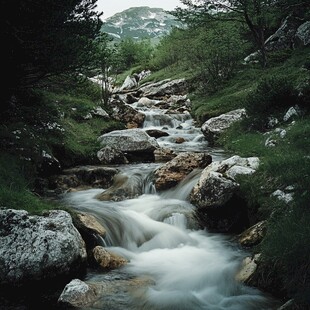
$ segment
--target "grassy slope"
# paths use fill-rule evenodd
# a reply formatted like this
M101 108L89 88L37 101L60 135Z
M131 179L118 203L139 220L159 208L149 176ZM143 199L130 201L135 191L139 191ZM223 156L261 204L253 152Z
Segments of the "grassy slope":
M45 151L50 154L54 154L61 163L63 168L80 164L90 164L96 160L96 153L100 147L96 139L101 133L124 127L120 122L94 117L88 121L83 119L100 101L99 89L90 85L68 87L68 83L66 89L56 86L51 90L37 90L33 93L22 94L19 99L22 103L16 110L10 113L9 118L4 118L0 127L0 208L6 208L23 209L33 213L39 214L48 209L63 208L58 205L42 199L33 191L36 185L41 157L41 152Z

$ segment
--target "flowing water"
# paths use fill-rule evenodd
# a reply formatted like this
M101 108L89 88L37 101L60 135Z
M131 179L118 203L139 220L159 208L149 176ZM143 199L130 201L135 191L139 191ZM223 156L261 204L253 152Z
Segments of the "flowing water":
M120 165L121 174L127 175L134 186L141 186L143 194L137 198L119 202L99 201L94 197L103 190L96 189L67 193L63 199L75 209L93 214L107 230L106 238L99 240L107 249L127 259L129 263L120 269L109 272L89 272L85 280L89 281L105 283L108 288L103 296L90 309L138 309L157 310L161 309L186 310L206 309L211 310L260 310L275 309L275 304L270 298L256 289L248 287L236 281L235 276L246 253L233 243L230 236L218 234L212 234L198 228L194 216L194 206L190 204L187 198L192 188L199 178L199 170L193 172L176 187L157 194L150 177L152 173L160 164L156 163L150 164L143 163L132 165ZM173 148L176 152L187 151L208 151L215 161L225 158L225 154L219 150L209 148L199 129L194 127L193 120L187 115L165 115L161 111L147 110L144 129L154 128L166 131L170 136L158 139L160 146ZM185 143L175 144L175 137L184 137Z

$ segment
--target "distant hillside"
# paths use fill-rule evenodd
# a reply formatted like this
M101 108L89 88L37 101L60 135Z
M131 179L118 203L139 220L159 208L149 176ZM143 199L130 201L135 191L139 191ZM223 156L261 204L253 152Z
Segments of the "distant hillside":
M174 19L174 16L166 13L163 9L159 8L151 8L146 6L144 7L134 7L126 10L122 12L118 13L107 19L102 28L102 31L107 33L114 37L114 38L121 39L128 37L136 39L141 39L145 38L156 39L161 37L169 33L174 26L179 27L182 25Z

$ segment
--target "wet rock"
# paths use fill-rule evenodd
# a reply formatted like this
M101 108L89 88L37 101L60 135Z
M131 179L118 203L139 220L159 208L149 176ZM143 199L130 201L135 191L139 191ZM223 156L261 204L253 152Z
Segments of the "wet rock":
M177 156L177 155L173 150L166 148L159 148L154 151L155 161L156 162L167 162L171 160Z
M128 199L136 198L142 194L142 188L143 184L142 180L142 176L137 173L129 178L128 176L124 175L116 175L114 178L114 182L112 186L106 190L96 196L95 198L102 201L122 201Z
M184 143L186 140L182 137L178 137L176 138L175 139L175 143L180 144Z
M260 243L264 237L266 233L267 228L266 221L261 221L249 228L241 234L238 237L238 241L242 246L247 247L251 247L256 245Z
M170 135L166 132L161 130L155 129L148 129L150 130L146 130L146 132L148 135L157 139L158 138L166 136L168 136Z
M77 212L73 220L75 226L78 229L86 244L87 250L92 249L96 246L102 242L102 238L106 235L106 229L103 227L95 216L90 214L81 212Z
M253 258L251 257L247 257L243 260L241 269L239 271L236 276L236 280L243 283L247 283L249 280L253 275L257 269L258 264L257 263L258 258L259 260L260 254L256 254Z
M103 289L103 284L97 283L87 283L82 281L78 279L73 279L70 283L66 285L58 300L58 303L63 304L74 307L84 307L91 306L94 302L100 298L100 293Z
M131 126L136 128L141 127L145 119L145 115L132 107L126 104L122 101L118 99L113 99L110 104L112 109L112 111L111 116L115 119L121 121L130 125Z
M120 256L112 252L105 249L104 247L100 246L96 246L93 250L93 257L97 264L104 269L114 269L119 268L123 266L128 263L127 260Z
M185 152L178 155L170 161L159 168L155 170L154 174L155 178L155 186L157 190L165 190L169 188L173 187L179 183L187 175L195 169L202 169L211 163L212 159L210 155L206 153L193 153Z
M81 187L106 188L112 185L113 181L113 177L119 172L116 168L105 167L99 166L80 166L72 168L63 170L63 175L54 176L50 178L50 187L65 191L69 189Z
M85 213L79 212L75 214L79 223L79 227L83 225L84 229L86 230L86 229L93 233L95 233L101 236L105 236L106 232L105 228L99 223L95 216Z
M86 282L76 279L72 280L64 289L58 301L60 305L75 307L88 307L94 309L133 309L132 304L133 293L143 295L150 285L154 285L153 281L147 278L127 278L117 275L114 278L112 274L108 280L104 277L97 282L85 281Z
M104 147L97 152L97 156L99 160L102 164L126 164L128 163L128 159L125 156L123 152L115 148L110 146L105 146L107 147Z
M235 180L235 176L243 174L253 174L258 167L260 160L256 157L243 158L239 156L234 156L225 160L218 162L213 162L202 171L199 181L192 190L189 198L191 203L197 208L196 213L202 225L212 231L221 232L232 232L241 231L246 228L248 224L246 208L246 204L238 194L240 185Z

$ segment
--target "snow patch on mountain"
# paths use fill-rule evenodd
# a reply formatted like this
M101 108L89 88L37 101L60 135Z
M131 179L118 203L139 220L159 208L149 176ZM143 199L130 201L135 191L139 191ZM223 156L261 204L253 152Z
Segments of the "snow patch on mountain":
M144 6L145 7L135 7L116 14L106 20L102 28L102 31L108 33L114 38L121 39L128 37L137 39L150 38L150 39L159 38L170 33L173 27L181 27L181 23L177 21L172 15L159 8L152 8Z

